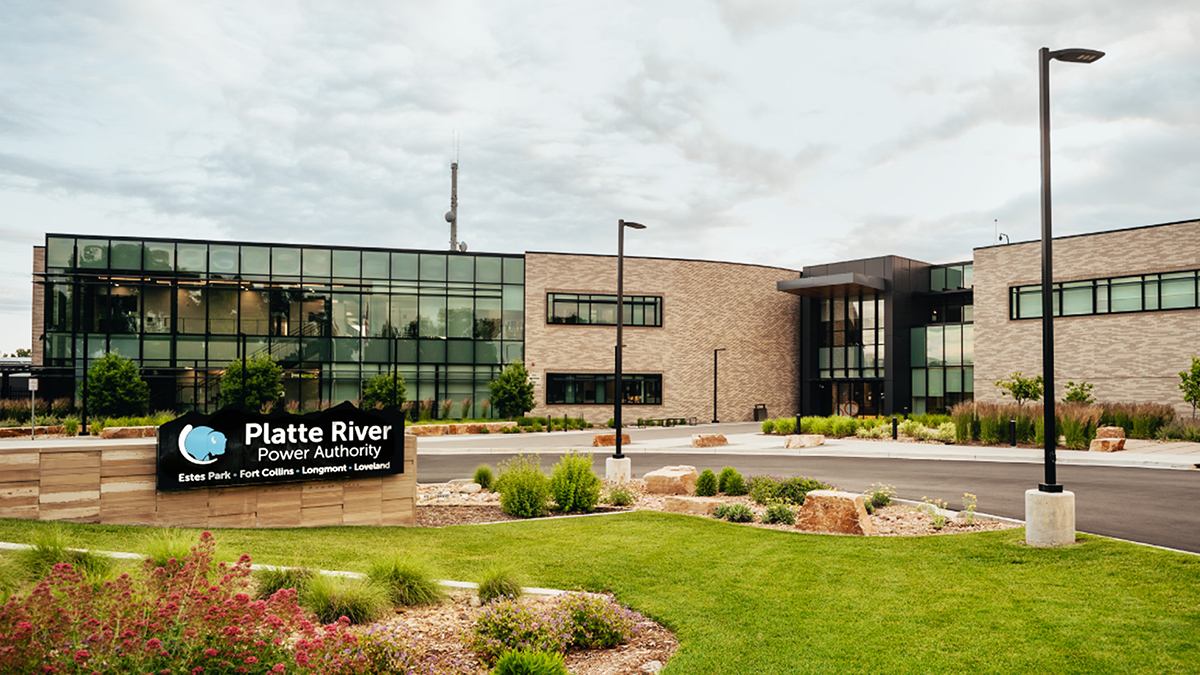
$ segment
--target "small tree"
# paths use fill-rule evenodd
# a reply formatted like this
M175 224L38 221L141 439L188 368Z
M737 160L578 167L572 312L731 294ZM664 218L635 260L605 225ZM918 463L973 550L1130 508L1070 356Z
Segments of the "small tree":
M244 404L248 409L257 410L276 404L282 396L282 369L269 354L258 354L248 359L244 374L242 359L236 359L227 364L221 379L221 400L224 405ZM243 400L243 381L245 395Z
M1095 399L1091 394L1094 385L1083 380L1078 384L1069 380L1065 386L1065 395L1062 402L1068 403L1075 402L1087 404L1095 403Z
M1033 378L1024 378L1022 372L1018 371L1011 374L1008 378L997 381L995 385L1003 390L1002 395L1012 396L1020 406L1027 401L1039 401L1043 394L1043 377L1039 375Z
M406 388L404 379L398 372L388 374L380 374L373 377L364 384L361 400L361 408L366 409L381 407L400 407L406 400Z
M1193 419L1195 419L1197 406L1200 405L1200 358L1193 356L1190 370L1178 372L1181 380L1179 387L1183 394L1183 398L1185 402L1190 403L1193 407Z
M521 360L517 360L508 366L496 379L489 383L491 402L501 417L511 418L523 415L534 408L533 386L529 379L529 375Z
M87 402L89 413L97 417L115 417L145 414L150 394L148 385L142 378L138 367L133 361L114 352L109 352L92 363L87 372ZM82 395L82 383L80 389Z

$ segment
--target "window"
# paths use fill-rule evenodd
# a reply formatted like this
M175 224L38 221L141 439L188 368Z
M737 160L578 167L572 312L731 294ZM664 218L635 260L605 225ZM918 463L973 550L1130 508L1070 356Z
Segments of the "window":
M1053 304L1055 316L1078 316L1133 312L1200 308L1198 288L1198 271L1192 270L1169 273L1109 278L1059 283L1054 284ZM1041 284L1010 287L1010 318L1014 320L1041 318Z
M546 404L610 405L614 402L615 374L577 374L547 373ZM622 374L622 387L624 391L623 404L640 405L662 405L662 374Z
M547 323L557 324L616 325L617 295L547 293ZM662 298L658 296L638 296L624 295L624 326L662 327Z

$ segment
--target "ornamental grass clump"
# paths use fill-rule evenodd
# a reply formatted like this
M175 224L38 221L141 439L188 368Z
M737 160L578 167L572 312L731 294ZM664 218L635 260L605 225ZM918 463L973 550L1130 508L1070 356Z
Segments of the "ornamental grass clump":
M480 485L481 489L488 491L492 489L494 478L493 470L488 465L481 465L475 469L473 477L473 482Z
M145 559L156 567L164 567L172 560L181 560L191 552L192 544L192 539L189 534L180 530L169 528L151 530L141 548L145 551Z
M543 474L537 456L520 455L500 464L500 475L496 482L496 489L500 494L501 510L507 514L522 518L540 517L546 513L550 492L550 480Z
M482 603L487 603L506 598L520 598L524 592L522 584L510 570L502 568L492 568L485 572L478 585L477 595Z
M446 597L441 585L432 572L425 565L396 555L390 557L373 561L367 574L369 580L386 591L387 597L394 606L419 606L439 604Z
M719 485L717 477L711 469L705 469L698 476L695 486L695 494L698 496L708 497L715 496L718 492Z
M601 481L593 472L593 458L591 452L585 455L572 451L560 459L553 468L550 480L550 488L557 510L565 512L592 512L600 499Z
M270 597L280 590L287 589L295 590L298 595L302 592L315 573L312 569L301 567L265 567L254 571L255 589L255 598L264 600Z
M103 577L113 567L113 559L90 551L71 548L65 531L56 526L35 535L31 548L16 552L15 559L30 580L38 580L48 575L57 565L66 563L89 579Z
M381 618L389 609L388 592L384 588L363 580L319 574L310 579L301 595L302 605L316 616L322 623L335 623L344 617L351 624L368 624Z

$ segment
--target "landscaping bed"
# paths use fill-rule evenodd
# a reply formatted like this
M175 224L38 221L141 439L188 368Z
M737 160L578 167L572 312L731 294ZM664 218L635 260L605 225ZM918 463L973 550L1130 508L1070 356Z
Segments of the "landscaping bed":
M421 527L439 527L521 520L528 520L505 514L500 507L498 494L485 491L470 493L456 492L464 486L459 483L423 484L418 486L418 505L415 511L416 526ZM895 503L877 510L870 518L875 529L871 536L915 536L990 531L1021 527L1021 523L976 516L970 525L959 518L949 516L941 528L935 528L934 518L928 507ZM667 495L646 493L643 480L632 480L629 484L633 502L629 507L598 506L593 513L605 513L642 510L666 512L665 503ZM796 525L777 524L763 524L762 519L768 507L757 503L748 495L735 496L721 495L720 502L728 504L742 504L748 507L754 515L754 520L746 525L769 529L802 532ZM563 514L550 512L547 517Z

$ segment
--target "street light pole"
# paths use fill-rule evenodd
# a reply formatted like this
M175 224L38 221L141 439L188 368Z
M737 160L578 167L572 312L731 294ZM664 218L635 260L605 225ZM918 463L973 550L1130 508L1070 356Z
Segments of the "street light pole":
M1056 451L1057 435L1055 410L1053 307L1052 238L1049 69L1051 60L1090 63L1102 57L1104 53L1093 50L1071 49L1052 51L1044 47L1039 52L1039 93L1040 111L1041 203L1042 307L1044 406L1044 482L1038 485L1041 492L1060 493L1064 488L1056 481Z
M612 459L617 460L623 460L622 445L622 412L623 392L622 371L623 333L624 314L623 309L623 251L624 231L626 227L634 229L645 229L646 226L635 222L618 220L617 294L618 302L616 321L617 333L617 341L615 355L615 385L614 416L615 438L615 453Z
M1074 494L1063 490L1056 477L1056 458L1057 432L1055 416L1052 243L1049 70L1051 60L1084 63L1091 63L1104 56L1103 52L1076 48L1053 51L1043 47L1039 52L1039 111L1040 115L1041 203L1042 309L1044 413L1043 425L1044 447L1044 480L1036 489L1026 491L1026 542L1033 546L1059 546L1075 543L1075 517Z
M726 350L726 348L716 348L713 353L714 361L713 367L714 371L713 402L713 418L712 423L715 424L719 423L717 411L718 374L717 366L718 364L718 353Z

